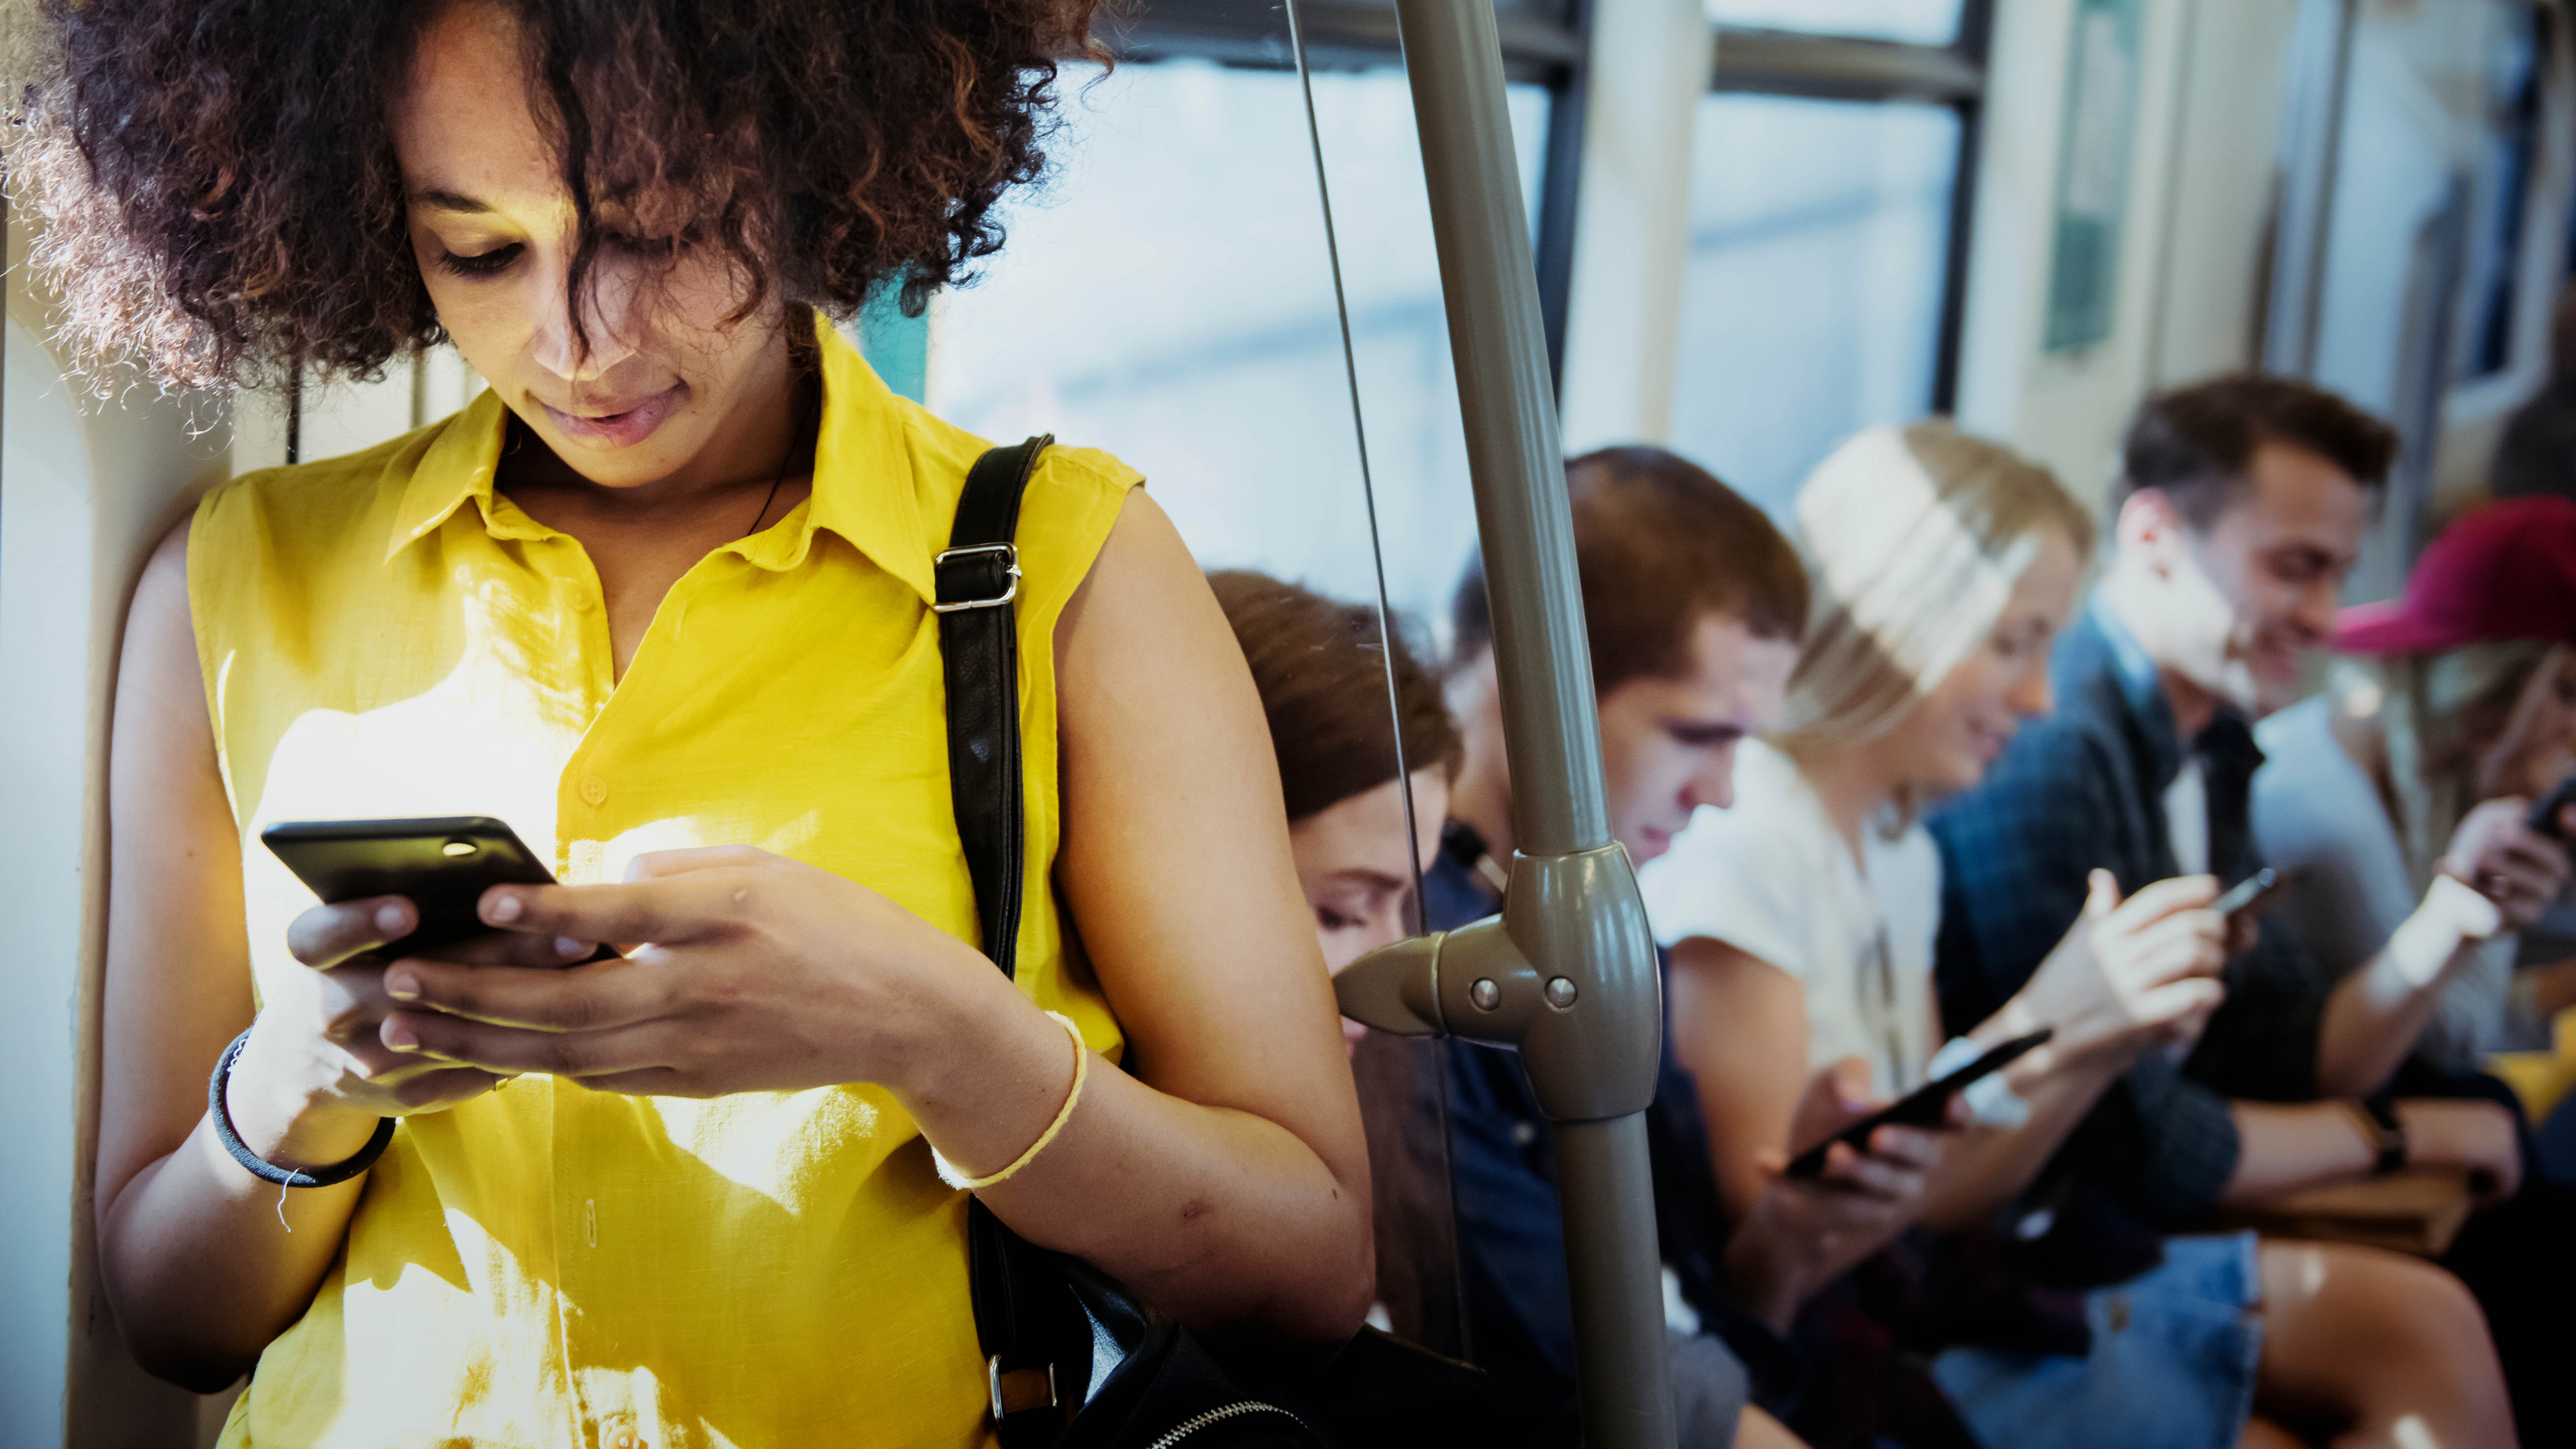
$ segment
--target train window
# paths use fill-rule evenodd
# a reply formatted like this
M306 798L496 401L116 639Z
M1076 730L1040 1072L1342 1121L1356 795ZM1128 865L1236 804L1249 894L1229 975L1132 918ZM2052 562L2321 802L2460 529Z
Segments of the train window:
M1140 470L1203 564L1261 569L1343 598L1375 593L1371 554L1353 530L1362 515L1348 391L1306 123L1295 74L1183 61L1121 64L1109 74L1067 72L1064 132L1053 142L1054 181L1008 213L1010 244L975 283L940 296L931 327L928 404L944 417L990 438L1052 432L1071 441L1103 441ZM1393 603L1425 620L1438 614L1474 541L1459 412L1409 89L1400 69L1314 75ZM1550 97L1540 86L1514 85L1509 97L1525 197L1534 199Z
M1948 44L1958 33L1963 0L1704 0L1708 17L1719 24L1840 35L1862 36L1922 44Z
M2478 140L2464 269L2458 379L2467 380L2507 371L2516 361L2513 351L2530 195L2540 151L2543 16L2550 13L2519 8L2500 12L2488 42L2483 133Z
M1805 471L1839 439L1864 426L1912 418L1931 410L1962 121L1951 107L1912 103L1861 103L1721 92L1700 99L1692 154L1691 227L1671 425L1673 444L1767 507L1783 511Z

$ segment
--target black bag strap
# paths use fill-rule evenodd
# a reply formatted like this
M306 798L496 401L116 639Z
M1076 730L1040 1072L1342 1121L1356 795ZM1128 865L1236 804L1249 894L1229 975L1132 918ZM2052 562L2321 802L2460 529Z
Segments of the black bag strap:
M937 614L944 669L949 765L955 819L973 886L985 951L1006 976L1014 976L1025 859L1016 612L1013 607L1021 577L1015 542L1017 516L1031 474L1051 435L984 452L969 471L946 550L935 559ZM1087 1387L1091 1331L1055 1257L1023 1241L975 1198L967 1206L970 1295L979 1344L986 1357L991 1412L1004 1449L1041 1449L1056 1442Z

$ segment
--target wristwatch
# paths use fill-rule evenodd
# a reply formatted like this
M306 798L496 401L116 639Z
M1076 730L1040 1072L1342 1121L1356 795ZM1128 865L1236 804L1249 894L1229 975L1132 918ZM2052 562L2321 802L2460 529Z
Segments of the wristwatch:
M2348 1102L2357 1126L2362 1129L2365 1140L2373 1145L2376 1155L2372 1170L2374 1176L2387 1176L2404 1169L2408 1163L2408 1143L2403 1124L2397 1116L2391 1099L2382 1095Z

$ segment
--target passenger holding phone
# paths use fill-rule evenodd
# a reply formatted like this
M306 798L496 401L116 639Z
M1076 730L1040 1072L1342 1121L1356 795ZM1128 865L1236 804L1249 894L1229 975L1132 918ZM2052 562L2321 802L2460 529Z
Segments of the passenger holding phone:
M1088 2L939 7L310 4L97 0L47 11L60 52L24 141L49 218L44 259L82 333L195 385L369 366L447 338L491 387L456 415L366 453L234 478L160 546L135 596L116 700L97 1190L99 1266L125 1340L154 1373L209 1391L256 1367L223 1445L982 1445L1030 1386L981 1352L967 1285L970 1194L1032 1243L1089 1261L1182 1322L1289 1340L1347 1339L1369 1304L1369 1179L1350 1075L1290 848L1259 700L1202 574L1131 468L1085 448L1038 454L1016 520L1017 568L989 603L1016 631L1026 848L1015 981L987 955L949 784L938 557L983 443L890 393L835 326L881 286L919 297L1001 242L991 208L1040 164L1055 63L1087 47ZM478 936L424 958L382 956L418 919L401 898L318 905L254 839L272 821L467 814L504 820L562 883L488 890ZM279 1186L224 1149L226 1120L253 1162L330 1184Z
M1896 1092L2042 1026L2055 1036L1967 1094L1975 1116L1943 1154L1917 1220L1942 1233L1984 1228L2035 1184L2070 1133L2141 1054L2189 1046L2219 1002L2227 931L2209 875L2157 880L2125 898L2108 871L2092 871L2085 908L2018 992L1944 1048L1930 979L1941 908L1941 858L1916 815L1938 799L1975 787L2024 722L2049 711L2051 644L2073 607L2094 534L2090 519L2043 469L1939 422L1872 430L1845 443L1808 477L1796 511L1818 598L1779 726L1743 750L1735 809L1701 813L1669 854L1641 873L1658 936L1671 944L1675 1046L1697 1081L1728 1206L1738 1213L1807 1139L1792 1109L1809 1071L1837 1068ZM2054 1352L2036 1327L2003 1346L1953 1298L1912 1305L1920 1348L1940 1349L1935 1376L1982 1443L2233 1446L2253 1409L2304 1415L2324 1400L2360 1433L2395 1423L2358 1362L2322 1379L2290 1372L2299 1345L2357 1310L2346 1295L2378 1277L2428 1281L2475 1320L2458 1285L2383 1255L2315 1247L2260 1249L2244 1234L2168 1239L2118 1282L2066 1285L2090 1289ZM2443 1425L2494 1424L2502 1405L2468 1387L2434 1412ZM2452 1352L2403 1316L2399 1298L2370 1322L2410 1352ZM2259 1258L2320 1255L2334 1291L2285 1282ZM2003 1282L2040 1286L2013 1248L2005 1234Z
M1702 469L1661 448L1618 446L1570 460L1566 476L1602 741L1603 783L1612 834L1636 862L1657 858L1700 806L1726 807L1741 743L1768 726L1796 660L1809 586L1792 547L1761 511ZM1941 1134L1915 1127L1883 1127L1864 1153L1838 1146L1819 1178L1775 1180L1758 1213L1730 1225L1720 1211L1691 1080L1667 1047L1648 1118L1677 1404L1685 1445L1776 1444L1779 1427L1758 1413L1706 1412L1750 1394L1761 1409L1791 1416L1826 1391L1807 1387L1774 1328L1797 1306L1786 1298L1815 1277L1802 1266L1880 1241L1911 1218L1941 1146ZM1475 1355L1524 1406L1538 1443L1576 1443L1572 1310L1551 1137L1514 1051L1455 1041L1448 1044L1450 1142L1464 1305ZM1451 930L1498 911L1513 847L1513 795L1482 565L1472 563L1455 594L1449 698L1465 744L1441 852L1424 879L1426 925ZM1807 1104L1819 1136L1843 1128L1883 1103L1820 1081Z
M2340 976L2372 960L2440 897L2470 886L2494 903L2502 929L2453 957L2421 963L2444 979L2413 1050L2428 1067L2454 1074L2480 1072L2488 1052L2549 1047L2549 1020L2576 1000L2576 962L2515 970L2520 939L2563 895L2571 873L2565 836L2576 810L2558 790L2576 764L2576 501L2550 494L2490 504L2454 520L2415 563L2402 599L2346 607L2338 617L2331 646L2341 656L2326 691L2264 719L2256 729L2267 758L2253 780L2252 827L2266 859L2298 870L2280 914L2326 971Z

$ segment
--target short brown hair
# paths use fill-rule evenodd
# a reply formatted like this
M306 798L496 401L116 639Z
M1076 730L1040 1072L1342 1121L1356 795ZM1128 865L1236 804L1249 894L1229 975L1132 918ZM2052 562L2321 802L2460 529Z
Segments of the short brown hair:
M1268 720L1290 822L1300 821L1342 801L1399 778L1399 769L1455 768L1463 751L1436 680L1397 637L1382 641L1374 608L1344 603L1254 571L1223 571L1208 579L1245 655ZM1392 668L1398 729L1390 729L1388 670Z
M2247 471L2257 450L2265 443L2280 443L2310 451L2330 461L2368 491L2384 485L2400 443L2394 430L2332 392L2292 379L2243 371L2157 395L2142 405L2123 446L2123 470L2113 499L2115 507L2140 490L2152 488L2169 496L2190 526L2206 531L2247 484Z
M1660 447L1630 446L1604 449L1573 459L1566 467L1596 695L1604 694L1635 678L1680 675L1688 669L1690 636L1702 616L1713 613L1739 620L1756 636L1795 644L1801 638L1809 605L1809 581L1794 548L1764 513L1700 467ZM1471 560L1453 601L1454 659L1470 660L1491 644L1491 618L1481 557Z

